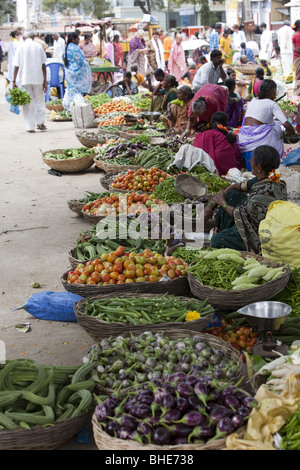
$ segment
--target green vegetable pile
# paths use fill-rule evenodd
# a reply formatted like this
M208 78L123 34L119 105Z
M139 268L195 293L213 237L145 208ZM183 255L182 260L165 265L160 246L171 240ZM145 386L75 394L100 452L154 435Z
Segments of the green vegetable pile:
M206 250L198 251L198 259L193 266L189 267L189 272L195 276L202 284L218 289L229 290L242 290L256 287L265 283L276 279L283 274L283 267L275 268L264 265L254 258L250 257L243 258L239 251L227 248L223 248L206 252Z
M120 297L100 299L98 300L89 299L85 302L81 313L88 316L96 317L102 321L111 322L118 322L135 325L148 324L157 324L169 322L184 322L186 315L189 311L197 311L202 317L214 312L213 308L208 304L208 300L202 301L196 301L192 299L185 301L180 298L166 294L162 296L150 298L144 297L136 297L124 298Z
M280 446L281 450L300 450L300 405L298 405L298 409L296 412L292 413L290 417L284 426L280 429L279 433L281 437Z
M289 305L292 309L292 311L289 316L292 317L300 317L300 292L299 288L300 284L300 268L292 268L290 272L290 277L288 282L285 288L271 300L285 303Z
M54 99L56 100L51 100L46 102L46 105L61 105L63 100L61 99Z
M91 347L88 353L84 358L84 362L92 361L97 363L97 370L99 377L97 382L101 387L116 391L145 382L160 378L167 374L171 374L175 372L181 372L197 374L203 376L217 377L221 380L235 380L239 371L239 364L235 358L227 357L220 348L210 346L209 339L203 339L201 334L172 340L167 333L153 333L148 331L139 335L127 337L121 335L117 337L105 338Z
M96 193L94 192L86 191L86 195L82 198L77 200L79 201L77 202L86 203L97 200L97 199L112 195L110 194L112 193L108 191L106 192Z
M190 170L190 173L195 176L199 178L200 180L204 182L208 189L208 193L216 193L224 190L232 184L229 181L225 180L219 176L220 175L210 173L204 166L196 166Z
M153 190L153 194L158 198L162 200L168 204L172 204L184 202L185 198L176 191L174 177L170 177L168 178L167 178L156 186Z
M15 87L17 88L9 89L10 97L10 104L14 106L20 106L28 104L31 102L31 98L28 92L21 88Z
M197 255L201 256L203 250L200 250L188 249L184 247L178 247L172 254L172 255L185 261L190 264L195 261L197 260ZM206 250L206 254L208 251L209 250Z
M150 110L151 102L151 95L149 94L148 96L144 94L140 93L137 94L129 96L134 105L142 110Z
M85 99L89 102L91 103L93 108L96 108L112 100L112 98L107 94L103 92L99 94L91 96L85 96Z
M156 166L160 169L166 171L169 166L174 161L174 155L173 151L167 148L162 147L158 146L154 146L138 153L137 160L137 164L145 168L151 168Z
M82 148L72 149L68 149L64 150L64 152L60 154L54 154L50 152L47 152L44 156L44 158L49 159L61 160L82 158L87 156L90 155L92 156L94 154L94 150L83 147Z
M124 229L122 227L122 223L118 221L112 221L116 226L116 237L99 238L97 235L98 226L94 226L89 232L85 233L77 240L76 247L76 259L84 261L89 261L97 258L104 254L114 251L120 246L124 246L126 252L131 253L129 252L142 253L146 248L161 254L165 252L167 245L167 241L163 240L155 240L139 237L133 238L127 237L126 239L122 238L118 238L119 233L124 233ZM126 220L127 228L128 229L131 222L127 221ZM108 224L108 231L109 229L109 221Z
M15 359L11 360L0 366L0 430L28 429L38 426L50 426L65 419L75 417L94 409L95 405L93 394L95 383L91 376L96 364L91 363L77 366L54 366L42 365L32 360Z

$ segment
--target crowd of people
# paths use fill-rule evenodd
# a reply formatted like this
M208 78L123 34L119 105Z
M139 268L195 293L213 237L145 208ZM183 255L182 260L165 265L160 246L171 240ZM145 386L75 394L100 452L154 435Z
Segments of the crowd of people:
M65 71L66 91L63 103L67 110L77 93L83 95L90 93L93 81L97 81L97 75L91 72L90 58L99 57L109 60L119 71L103 91L115 97L137 94L141 92L151 93L151 111L159 111L168 134L174 133L192 136L193 147L201 149L211 157L219 175L225 175L230 168L246 169L255 176L248 184L232 185L230 190L217 194L206 208L205 218L209 219L216 207L220 208L216 219L217 231L211 241L214 247L230 246L237 249L258 251L258 223L264 216L271 200L286 199L286 189L284 183L277 185L267 176L278 167L284 152L283 135L296 136L300 129L292 125L277 102L278 86L272 75L269 65L271 57L280 58L285 74L291 74L293 65L295 74L294 93L300 96L300 20L297 20L292 29L287 21L278 31L278 40L274 41L271 32L264 23L261 27L261 46L247 42L243 28L234 25L231 30L221 30L219 25L211 26L206 46L194 48L190 57L183 48L183 34L177 33L173 39L167 32L155 29L150 40L145 40L145 32L139 29L129 43L129 52L125 54L120 41L120 33L113 27L105 39L98 32L81 34L77 31L69 34L64 38L57 34L53 34L53 50L50 56L48 47L42 35L20 30L12 32L8 52L7 87L23 87L31 96L31 103L22 107L27 132L34 133L36 129L45 130L45 94L47 83L46 65L53 60L63 65ZM248 86L248 98L242 98L239 93L235 64L255 64L255 76Z

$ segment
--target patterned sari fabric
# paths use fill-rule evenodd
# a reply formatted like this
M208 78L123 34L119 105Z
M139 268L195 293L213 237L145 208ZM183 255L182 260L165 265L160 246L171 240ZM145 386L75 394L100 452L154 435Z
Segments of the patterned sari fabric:
M85 59L83 51L75 44L72 43L67 46L67 59L68 63L65 69L66 71L67 93L67 99L63 101L66 103L68 110L70 105L76 94L80 94L89 93L91 88L91 69L89 63Z
M296 95L300 95L300 52L298 51L300 47L300 33L294 33L292 40L294 49L293 54L293 63L295 72L294 93Z
M244 101L245 100L241 99L236 102L237 103L232 103L228 105L226 109L226 113L228 117L228 126L231 127L236 128L241 126L243 121L244 109Z
M283 181L277 182L271 181L267 178L260 181L254 178L248 182L248 197L246 194L236 190L231 190L227 193L226 198L227 203L235 207L234 214L234 218L230 217L222 208L219 209L216 219L216 224L220 231L211 238L211 245L216 248L227 247L252 252L258 254L260 247L260 242L258 232L260 222L265 219L268 208L273 201L280 200L287 201L287 192L286 185Z
M194 101L201 97L205 98L206 107L206 111L199 117L197 117L197 124L210 123L212 115L216 112L219 111L225 112L228 101L228 93L227 89L219 85L211 84L205 84L197 91L194 97L191 102L189 109L188 116L192 117L193 113L192 109L192 105Z

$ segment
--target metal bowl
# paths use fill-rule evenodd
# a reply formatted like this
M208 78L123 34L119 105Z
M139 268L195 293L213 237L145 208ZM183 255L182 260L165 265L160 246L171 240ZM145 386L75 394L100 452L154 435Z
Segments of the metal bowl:
M141 111L141 115L146 119L149 121L157 121L161 115L161 113L159 112Z
M292 309L289 305L281 302L271 301L264 301L260 302L256 302L245 306L236 311L247 317L248 321L258 330L263 331L278 331L285 322Z

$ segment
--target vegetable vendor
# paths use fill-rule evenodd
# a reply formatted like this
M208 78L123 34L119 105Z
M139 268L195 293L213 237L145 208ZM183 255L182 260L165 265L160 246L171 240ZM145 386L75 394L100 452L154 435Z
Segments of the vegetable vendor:
M240 152L236 142L236 135L227 129L228 122L228 118L226 114L222 112L217 112L213 114L211 121L211 128L202 133L198 133L193 143L193 146L204 150L212 159L220 176L225 175L229 169L234 168L242 169L242 161Z
M168 104L172 101L177 99L178 91L178 83L176 79L173 75L166 75L163 80L163 81L158 84L154 89L152 95L151 111L156 111L165 114L167 111Z
M194 96L194 93L188 85L182 85L178 90L178 99L170 102L168 108L164 124L166 127L174 129L178 133L183 133L186 129L188 117L188 111L190 103Z
M245 167L250 170L249 158L251 158L251 152L259 145L269 145L274 147L282 158L284 151L283 131L282 127L283 125L290 136L295 135L295 131L293 126L287 119L280 107L275 101L277 94L277 83L271 79L264 79L261 84L258 97L252 99L247 108L243 124L239 132L237 141L240 149L243 155ZM274 122L276 117L279 123Z
M131 72L125 72L123 80L112 83L104 92L106 93L113 89L113 97L118 97L122 96L138 94L139 92L137 82L132 79L132 75Z
M251 165L252 173L255 177L245 182L233 184L224 191L219 192L208 204L205 209L204 216L204 223L211 219L214 209L219 207L215 220L215 226L217 231L211 239L211 246L215 248L232 248L238 250L259 253L260 243L258 232L260 222L265 218L269 206L273 201L280 200L287 201L287 191L285 182L280 181L280 176L278 170L280 163L280 156L277 150L273 147L267 145L263 145L256 148L251 159Z
M206 130L209 126L210 121L213 114L218 111L225 112L228 101L228 88L222 86L209 83L202 86L195 94L192 100L189 108L187 125L185 133L188 134L198 131L198 132Z

